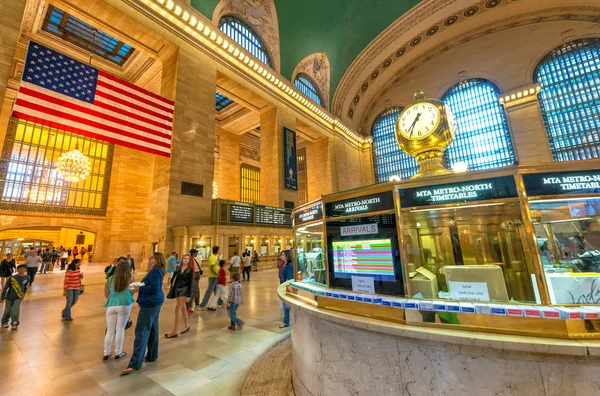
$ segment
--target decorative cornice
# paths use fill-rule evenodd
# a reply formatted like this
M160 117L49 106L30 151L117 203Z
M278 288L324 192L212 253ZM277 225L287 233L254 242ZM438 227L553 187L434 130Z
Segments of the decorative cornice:
M353 144L361 148L366 139L350 129L338 119L297 90L290 81L271 68L265 65L232 40L215 26L203 15L194 9L186 5L180 0L123 0L157 22L184 41L201 49L229 68L257 82L299 111L303 114L329 130L334 134L339 131Z

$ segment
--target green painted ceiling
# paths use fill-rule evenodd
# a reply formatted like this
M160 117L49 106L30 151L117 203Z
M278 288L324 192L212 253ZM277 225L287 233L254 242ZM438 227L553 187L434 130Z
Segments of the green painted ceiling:
M344 73L361 51L380 33L394 21L421 0L275 0L279 24L281 63L281 73L290 80L295 66L308 55L326 50L331 66L331 95L332 97ZM192 6L210 19L219 0L191 0Z

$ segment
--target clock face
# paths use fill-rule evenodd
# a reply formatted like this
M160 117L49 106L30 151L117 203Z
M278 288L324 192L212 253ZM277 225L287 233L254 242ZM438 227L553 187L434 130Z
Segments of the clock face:
M446 118L448 122L448 126L453 136L454 135L455 135L457 127L456 122L451 111L447 105L446 104L445 109Z
M420 102L412 105L405 110L398 121L398 127L399 131L403 137L412 140L420 140L425 138L432 134L439 126L441 118L438 107L430 103L424 102Z

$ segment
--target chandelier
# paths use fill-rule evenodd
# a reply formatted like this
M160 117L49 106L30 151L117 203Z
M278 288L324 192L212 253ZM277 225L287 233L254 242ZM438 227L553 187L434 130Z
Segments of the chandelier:
M84 180L89 174L91 170L91 166L88 157L83 154L78 148L78 144L77 143L75 149L61 155L58 159L56 169L63 179L68 182L78 182Z

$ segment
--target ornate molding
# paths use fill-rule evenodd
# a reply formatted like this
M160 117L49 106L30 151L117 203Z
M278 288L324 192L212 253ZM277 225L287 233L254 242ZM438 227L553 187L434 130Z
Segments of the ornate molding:
M325 108L329 109L330 87L330 64L326 52L321 52L319 53L311 54L303 59L295 68L291 77L291 81L295 81L296 75L300 73L306 74L312 78L317 85L320 94L324 100Z
M240 144L239 148L240 160L247 159L253 160L256 161L260 161L260 153L259 149L257 149L251 146L241 143Z

